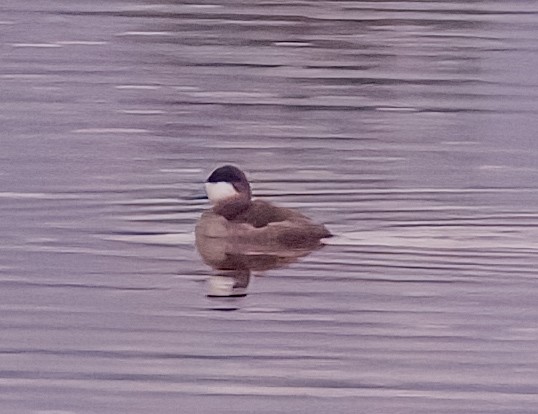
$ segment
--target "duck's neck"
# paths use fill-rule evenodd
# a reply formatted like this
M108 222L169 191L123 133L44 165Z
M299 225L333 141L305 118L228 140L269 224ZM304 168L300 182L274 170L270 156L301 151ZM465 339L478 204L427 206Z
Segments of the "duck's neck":
M213 212L224 217L228 220L232 220L242 213L250 207L252 202L249 197L240 196L236 196L225 200L223 200L214 205Z

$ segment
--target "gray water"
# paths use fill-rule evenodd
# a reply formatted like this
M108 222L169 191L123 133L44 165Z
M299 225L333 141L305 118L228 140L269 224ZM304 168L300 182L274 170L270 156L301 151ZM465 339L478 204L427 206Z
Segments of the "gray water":
M534 1L267 1L216 0L211 2L147 1L3 0L0 6L0 325L0 413L437 413L536 413L538 402L538 33L538 4ZM327 246L285 266L252 275L245 297L207 297L213 272L194 249L193 225L207 206L202 183L213 168L225 162L235 162L247 171L257 196L304 212L336 233Z

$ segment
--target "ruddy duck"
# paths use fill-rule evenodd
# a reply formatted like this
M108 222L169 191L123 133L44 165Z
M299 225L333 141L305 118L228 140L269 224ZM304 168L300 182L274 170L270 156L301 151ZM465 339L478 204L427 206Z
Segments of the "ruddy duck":
M213 205L212 209L203 213L196 227L195 234L201 237L209 237L226 238L241 244L269 245L291 247L305 247L320 244L321 239L332 236L324 225L314 223L309 218L294 210L275 206L265 201L259 200L253 200L250 185L243 171L233 165L226 165L215 169L205 182L206 192L210 201Z

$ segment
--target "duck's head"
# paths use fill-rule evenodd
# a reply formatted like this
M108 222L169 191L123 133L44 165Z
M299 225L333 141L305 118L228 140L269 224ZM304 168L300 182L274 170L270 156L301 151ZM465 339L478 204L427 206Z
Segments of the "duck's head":
M207 195L211 203L214 205L233 200L241 199L245 201L250 201L251 195L251 191L249 183L243 171L236 167L231 165L225 165L214 170L205 182L205 187Z

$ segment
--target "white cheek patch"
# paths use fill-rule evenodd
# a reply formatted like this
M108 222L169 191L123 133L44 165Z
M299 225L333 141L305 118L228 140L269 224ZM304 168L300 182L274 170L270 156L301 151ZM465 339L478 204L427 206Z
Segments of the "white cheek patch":
M237 195L239 193L235 189L232 184L225 182L206 182L205 185L206 192L211 203L215 204L223 200Z

